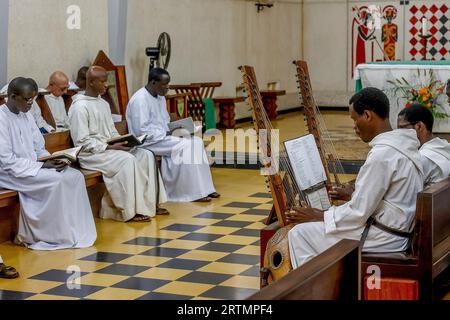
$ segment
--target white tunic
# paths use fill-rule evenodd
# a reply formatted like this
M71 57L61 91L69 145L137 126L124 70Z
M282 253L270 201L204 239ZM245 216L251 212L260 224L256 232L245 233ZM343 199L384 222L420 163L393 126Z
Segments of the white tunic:
M167 106L165 97L159 96L155 98L144 88L142 88L133 95L128 104L126 116L130 132L138 136L146 134L148 135L146 142L142 147L153 152L157 155L162 156L162 165L161 170L169 201L176 202L188 202L197 200L205 197L215 192L208 160L202 139L198 137L188 138L183 138L166 135L169 130L170 117L167 111Z
M102 172L107 191L102 199L101 218L122 221L128 221L138 214L146 216L156 216L157 193L159 193L159 202L166 202L166 195L162 179L156 180L156 166L154 155L149 151L135 148L130 152L114 150L107 150L107 140L119 135L113 123L109 104L100 97L94 98L79 94L74 100L69 112L69 120L72 139L76 146L84 146L84 150L79 155L79 163L83 168Z
M445 140L436 137L430 141L426 143L420 148L421 160L423 165L424 171L424 182L425 188L433 184L441 181L449 177L450 173L450 144Z
M37 161L37 157L49 155L44 146L44 140L30 113L13 114L4 104L0 109L0 187L17 191L19 195L21 210L18 234L15 241L32 249L41 250L50 250L72 248L82 248L92 246L96 239L96 229L85 185L84 175L72 168L66 168L62 173L52 169L42 169L43 163Z
M38 127L38 128L42 128L46 130L49 133L55 130L55 128L54 128L45 121L42 116L41 110L37 103L34 100L32 106L32 107L30 110L30 112L33 116Z
M357 177L354 192L350 201L343 205L337 207L333 206L324 214L324 222L305 223L296 225L289 233L289 248L293 267L296 268L318 255L342 239L360 240L365 224L369 217L375 215L377 221L397 230L410 231L415 214L417 193L423 190L423 171L418 150L419 142L415 131L410 129L403 129L387 132L379 135L370 142L371 150ZM408 240L385 232L372 225L364 245L363 250L367 252L398 252L403 251L407 248Z
M65 106L64 99L61 97L57 97L52 94L49 94L44 96L47 103L49 107L55 121L57 127L57 131L63 131L68 129L68 117Z

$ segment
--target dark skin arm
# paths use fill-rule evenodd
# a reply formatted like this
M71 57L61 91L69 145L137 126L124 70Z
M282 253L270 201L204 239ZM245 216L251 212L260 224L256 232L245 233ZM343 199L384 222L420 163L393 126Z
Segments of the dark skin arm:
M334 189L329 193L331 198L331 200L338 200L349 201L354 191L354 189L352 185L348 184L343 184L343 185L336 187L332 188Z
M117 150L122 151L129 152L132 148L125 146L129 143L127 142L122 142L111 145L107 145L109 146L105 149L108 150Z
M59 160L47 160L42 167L44 169L56 169L56 171L60 172L64 170L69 164L68 162Z
M309 207L305 202L302 202L302 207L295 207L286 213L286 222L289 224L298 224L310 222L324 222L324 211L317 209Z

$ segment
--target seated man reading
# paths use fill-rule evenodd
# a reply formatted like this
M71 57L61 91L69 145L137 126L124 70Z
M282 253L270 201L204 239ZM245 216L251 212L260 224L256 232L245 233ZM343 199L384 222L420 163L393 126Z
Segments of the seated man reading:
M419 104L412 104L411 106L402 110L398 116L398 129L402 128L415 129L416 133L421 145L420 150L421 158L424 171L424 188L428 187L433 184L446 179L450 174L450 144L446 140L434 137L432 132L433 128L434 120L432 112L428 109Z
M68 130L68 118L63 97L62 96L67 93L69 86L69 78L64 73L60 71L56 71L50 76L49 83L47 89L51 94L45 95L45 99L52 114L55 121L57 127L56 130L59 131L63 131Z
M112 219L118 221L125 221L148 222L156 214L157 202L166 202L166 195L163 183L157 172L154 155L146 150L127 147L127 142L122 142L110 145L106 142L110 139L119 135L113 123L109 104L99 96L105 93L107 84L107 72L102 67L94 66L87 71L87 86L85 95L78 95L74 98L73 103L69 111L69 118L72 140L76 146L84 146L83 150L79 155L79 161L82 168L102 172L107 191L103 197L100 215L102 219Z
M0 258L0 278L9 279L14 279L18 277L19 277L19 273L16 270L16 269L10 266L7 266L3 261L1 255Z
M45 149L44 140L29 111L38 90L35 82L30 79L17 78L10 82L8 90L8 102L0 108L0 187L17 191L19 195L21 209L18 232L16 242L32 249L41 250L50 250L72 248L83 248L92 246L96 239L96 229L86 189L84 176L77 170L67 167L67 163L60 160L37 161L41 157L50 155Z
M297 268L343 239L361 240L365 252L398 252L406 250L409 242L408 236L414 219L417 195L423 188L423 171L419 151L419 143L415 130L392 130L389 120L389 100L383 92L375 88L365 88L350 99L350 115L354 122L354 129L363 141L369 144L372 148L356 179L355 190L348 202L338 207L334 206L325 212L320 210L307 207L296 208L287 214L288 222L297 224L289 233L289 248L293 269Z
M176 202L188 202L193 201L208 202L221 196L215 190L205 149L201 138L197 137L188 138L172 136L168 126L170 119L165 98L170 80L169 74L165 69L155 68L150 71L148 84L135 93L128 103L126 116L130 132L138 136L146 134L147 138L142 148L149 150L162 157L162 175L167 192L169 201Z

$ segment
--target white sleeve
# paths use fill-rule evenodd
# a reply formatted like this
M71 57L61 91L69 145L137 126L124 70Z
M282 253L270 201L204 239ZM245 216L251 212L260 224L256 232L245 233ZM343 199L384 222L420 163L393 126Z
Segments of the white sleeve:
M153 110L153 106L148 106L144 98L136 99L128 106L129 110L127 113L127 120L132 128L133 132L136 136L147 135L146 143L155 143L163 140L167 135L166 130L157 123L156 119L157 115Z

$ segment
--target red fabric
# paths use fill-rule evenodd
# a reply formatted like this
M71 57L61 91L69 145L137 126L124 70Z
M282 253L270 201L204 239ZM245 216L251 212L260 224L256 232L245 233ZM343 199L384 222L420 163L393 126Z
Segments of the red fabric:
M367 285L367 276L364 280L364 296L365 300L418 300L419 296L418 289L418 281L414 280L403 279L395 278L381 278L381 284L380 289L369 289Z

